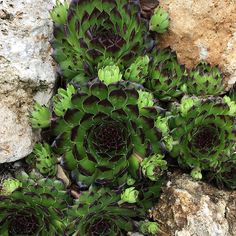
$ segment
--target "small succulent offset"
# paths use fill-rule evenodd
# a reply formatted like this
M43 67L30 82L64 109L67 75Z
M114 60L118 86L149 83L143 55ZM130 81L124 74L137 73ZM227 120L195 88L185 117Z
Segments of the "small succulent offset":
M154 155L144 159L141 164L142 170L143 175L147 177L151 180L153 181L157 181L163 174L167 169L167 162L164 160L162 159L165 157L159 154L158 155Z
M191 177L196 180L200 180L204 177L203 176L201 172L201 169L198 167L194 168L191 172Z
M56 167L57 160L55 156L52 152L51 147L46 143L43 144L39 143L37 144L35 144L33 151L34 158L36 163L36 169L42 174L48 176L55 176L57 171L57 165Z
M80 88L72 98L71 102L72 106L65 113L64 117L55 117L52 126L52 131L56 138L53 146L56 153L63 155L63 164L66 169L72 171L73 176L80 182L87 185L95 184L119 186L126 183L129 172L133 178L137 178L139 174L139 165L142 159L155 153L161 153L163 146L161 133L155 126L155 120L158 115L162 115L162 110L158 107L153 106L140 108L138 105L139 98L139 94L132 84L128 85L126 81L121 81L107 85L101 81L97 80L93 81ZM136 159L133 153L137 153Z
M138 201L139 191L134 188L136 187L132 187L125 189L121 195L121 200L117 203L121 204L125 202L132 204L132 203L136 203Z
M33 108L33 112L31 114L31 123L33 128L45 128L49 127L51 119L51 115L49 110L50 109L45 106L43 106L36 102Z
M140 225L140 229L141 233L143 233L145 235L157 235L157 234L159 231L159 225L155 222L145 221L143 221L139 223Z
M200 62L191 72L190 70L188 78L186 81L187 89L187 93L191 95L200 96L214 95L217 96L221 94L224 90L223 80L222 78L222 74L219 68L217 67L211 67L209 63L204 62Z
M150 20L149 27L149 28L151 31L155 31L157 33L162 33L166 32L169 26L169 16L167 12L163 9L161 7L157 7L154 12Z
M106 67L99 70L98 73L98 77L103 83L107 85L118 82L122 79L122 75L118 66L114 65L110 66L106 66Z
M0 202L0 235L11 235L15 236L20 235L41 235L39 236L50 235L55 236L59 234L63 235L66 226L64 222L62 210L67 206L66 200L68 197L64 189L64 185L60 181L56 181L41 179L36 182L28 177L22 181L23 187L16 189L10 196L0 196L1 201Z
M144 216L144 212L136 207L134 204L118 205L119 197L117 193L107 189L102 188L98 190L96 189L91 189L87 192L83 192L78 200L76 200L74 205L70 208L68 210L69 221L70 223L67 228L67 235L82 235L86 236L95 235L109 236L126 235L126 233L135 229L134 218L138 217L143 218Z
M198 98L186 98L184 97L181 102L180 106L174 105L176 111L173 111L172 118L169 125L173 128L172 133L175 145L171 153L173 157L178 157L180 166L185 167L193 168L192 176L198 179L201 177L201 170L212 170L216 168L229 158L235 144L236 139L235 132L236 125L235 118L236 111L232 113L231 103L228 104L223 98L219 98L209 97L204 99Z
M4 180L3 181L0 185L0 195L8 196L9 195L17 189L17 188L22 187L22 183L18 180L14 178L8 178Z
M65 89L59 88L56 95L53 98L53 110L57 116L63 116L66 110L71 107L71 99L74 94L75 94L76 90L73 85L68 84L67 89Z
M52 45L54 49L54 58L59 65L60 69L68 81L79 74L95 75L97 71L97 65L108 58L113 58L115 62L118 62L126 66L130 64L136 57L144 52L146 44L145 41L148 33L147 26L140 16L140 7L137 1L116 0L112 1L89 0L85 1L77 0L73 0L69 7L65 3L64 8L60 5L55 7L51 14L53 21L56 23L54 29L54 38ZM65 12L68 12L65 22ZM58 20L58 15L61 16Z
M138 102L138 106L140 110L145 107L153 107L154 105L154 98L152 93L142 90L138 90L139 95Z
M67 2L67 0L64 0L64 3L61 2L63 1L57 0L56 1L56 5L54 7L53 11L50 12L50 15L53 20L56 24L63 24L65 23L67 19L67 15L69 6Z
M160 100L166 101L170 101L174 100L179 97L183 94L183 88L185 80L185 72L184 67L177 62L176 54L167 48L163 50L153 49L152 56L152 60L149 67L149 77L146 83L147 88L151 90L156 98Z
M144 83L148 74L149 64L150 60L148 56L146 55L147 56L143 56L137 57L137 58L134 63L131 64L126 70L124 76L125 79L131 81L142 84Z

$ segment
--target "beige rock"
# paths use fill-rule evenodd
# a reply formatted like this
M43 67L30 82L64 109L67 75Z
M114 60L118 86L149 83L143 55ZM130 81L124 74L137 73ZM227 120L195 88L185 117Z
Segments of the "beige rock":
M236 236L236 191L224 191L202 182L196 182L189 176L185 174L183 175L179 173L174 173L171 177L161 196L160 200L151 214L160 224L162 232L166 232L159 235L164 236L169 235L182 236Z
M54 6L55 0L39 0L35 1L29 0L20 1L16 0L4 0L0 2L0 163L14 161L23 158L31 152L35 137L30 126L28 117L29 113L32 108L33 100L36 99L41 103L48 104L51 97L55 79L54 66L51 57L51 48L48 40L52 37L52 23L49 17L49 11Z
M184 64L189 68L193 68L200 60L206 60L213 65L219 65L224 73L225 75L225 81L227 81L230 87L236 80L236 4L236 0L160 0L160 5L169 12L171 21L169 31L162 36L161 42L161 46L165 47L169 46L176 51L180 62Z

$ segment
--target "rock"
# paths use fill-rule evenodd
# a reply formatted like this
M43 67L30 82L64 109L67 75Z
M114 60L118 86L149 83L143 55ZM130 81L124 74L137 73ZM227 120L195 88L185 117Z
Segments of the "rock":
M236 191L219 190L217 188L206 183L194 181L191 177L186 174L175 173L170 177L170 181L166 184L168 185L163 189L163 193L158 203L152 211L151 215L153 216L155 220L159 222L162 231L161 236L171 235L180 236L236 236Z
M228 87L231 87L236 81L236 27L235 23L236 15L236 0L211 0L207 1L203 0L160 0L160 5L169 12L171 21L169 31L162 36L161 45L163 47L167 47L169 46L177 52L180 63L185 64L188 68L192 68L201 60L206 60L213 65L219 65L221 68L225 75L225 82L228 82Z
M0 0L0 163L14 161L23 158L31 152L36 136L30 127L28 116L35 99L44 104L48 104L51 97L55 80L54 66L51 57L51 48L48 40L52 37L52 23L49 17L49 11L56 2L52 0L39 0L35 1L29 0L20 1L16 0Z

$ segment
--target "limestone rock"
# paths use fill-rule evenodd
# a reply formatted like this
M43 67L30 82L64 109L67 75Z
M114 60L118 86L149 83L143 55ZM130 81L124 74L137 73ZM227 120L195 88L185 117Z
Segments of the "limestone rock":
M35 1L29 0L20 1L16 0L2 0L0 3L0 163L14 161L23 158L31 152L35 137L29 123L28 115L32 107L34 98L41 103L47 104L51 98L53 87L55 80L54 66L51 57L51 48L48 40L52 37L52 23L49 17L49 11L56 2L53 0L39 0Z
M155 208L151 213L155 220L159 222L162 230L161 236L173 235L178 236L236 236L236 191L232 191L220 190L206 183L194 181L191 177L185 174L174 173L171 177L158 203Z
M213 65L219 65L225 74L225 79L228 83L229 87L236 81L236 25L235 21L236 17L236 0L207 0L209 1L201 0L160 0L160 5L169 12L171 21L169 31L162 36L161 45L163 47L169 46L176 51L180 62L190 68L194 67L200 60L206 60Z

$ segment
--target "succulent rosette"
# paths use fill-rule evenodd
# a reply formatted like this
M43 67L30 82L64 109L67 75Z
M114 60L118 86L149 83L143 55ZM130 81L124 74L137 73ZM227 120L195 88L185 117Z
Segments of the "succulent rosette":
M167 12L163 9L161 7L157 7L154 12L150 20L149 26L150 30L158 33L162 33L166 32L169 26L169 16Z
M188 94L198 96L203 96L212 95L217 96L221 94L224 90L223 79L222 74L220 70L217 66L213 67L209 66L211 65L205 62L201 62L191 71L189 73L188 79L186 80L187 90Z
M32 111L30 119L31 121L32 127L37 129L42 128L47 128L50 124L51 117L49 108L48 108L44 105L40 105L40 104L36 102L34 105L33 109L33 113Z
M34 159L36 163L35 165L38 171L42 174L48 176L55 176L55 175L57 171L57 167L56 162L57 164L57 160L56 158L52 152L51 147L46 143L42 144L40 143L36 143L33 150Z
M144 159L141 164L143 175L147 177L151 180L153 181L157 181L163 174L167 169L167 162L164 160L162 155L154 155Z
M154 222L146 221L142 221L144 222L140 222L140 231L145 235L157 235L157 234L159 231L159 227L158 223Z
M146 83L146 87L151 90L156 98L163 101L169 101L174 100L182 95L183 93L185 78L185 71L184 67L178 63L176 54L168 48L161 50L154 48L152 54L152 60L149 67L149 77Z
M66 169L72 171L72 175L79 182L89 185L94 183L104 185L113 183L117 186L124 184L127 178L127 174L131 172L134 178L138 176L141 159L154 153L160 153L164 147L162 140L162 133L156 126L155 121L157 117L162 115L163 109L153 105L149 107L139 106L139 94L134 85L124 81L113 83L107 85L101 81L97 80L93 80L80 88L73 96L71 100L71 107L65 111L64 116L56 116L52 124L52 131L56 138L53 146L56 153L63 156L63 164Z
M145 56L141 56L136 59L126 70L124 76L125 79L131 81L142 84L144 83L148 74L149 64L150 60L148 56L147 55Z
M222 164L218 166L214 169L208 173L208 180L212 181L212 180L216 182L217 186L218 186L221 188L224 186L226 186L231 189L236 189L236 153L234 150L234 153L229 153L231 154L227 157L225 161L221 163Z
M80 81L83 79L83 74L96 74L98 68L96 68L98 64L109 58L113 59L117 64L129 65L135 59L136 55L141 55L144 51L146 38L148 30L147 25L143 20L140 15L141 10L138 1L114 0L115 1L85 0L73 0L69 6L65 3L64 8L60 3L55 7L51 14L52 18L55 23L54 32L54 38L52 45L54 49L54 58L59 65L62 72L67 79L80 75L77 79ZM67 16L65 20L65 12L67 12Z
M134 230L135 228L134 218L138 217L142 219L145 215L143 211L133 204L128 204L128 203L120 205L118 203L119 199L119 194L108 189L103 189L98 190L96 189L91 189L87 192L83 192L78 200L76 200L74 205L68 209L68 214L70 223L67 228L67 235L81 235L88 236L92 235L115 236L119 236L126 235L126 233Z
M236 110L235 109L235 103L232 103L228 97L220 98L209 97L204 99L193 97L184 97L179 106L175 104L173 107L172 119L170 119L170 125L173 129L172 130L173 141L175 145L171 153L173 157L178 157L179 162L182 167L189 167L193 169L192 175L199 179L201 169L202 170L212 170L224 162L232 152L236 140L235 131L236 126L235 119Z
M42 179L35 181L26 175L21 178L23 187L17 189L8 196L0 196L0 235L24 236L37 235L41 236L52 235L63 235L66 227L62 210L67 206L67 201L68 197L64 188L64 186L60 181L47 179Z

